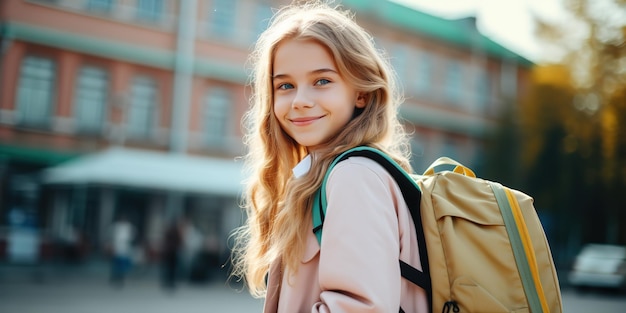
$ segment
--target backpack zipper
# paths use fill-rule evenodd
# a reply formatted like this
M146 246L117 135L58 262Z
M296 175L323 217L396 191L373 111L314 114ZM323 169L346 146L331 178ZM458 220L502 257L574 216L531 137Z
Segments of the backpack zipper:
M446 301L445 303L442 310L442 313L448 313L452 312L456 313L460 312L460 310L456 301Z

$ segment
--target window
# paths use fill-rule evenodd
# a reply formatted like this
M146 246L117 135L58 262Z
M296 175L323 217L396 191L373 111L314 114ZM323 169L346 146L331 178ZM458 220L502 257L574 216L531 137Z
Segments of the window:
M445 98L448 102L456 104L460 103L461 99L461 96L463 92L462 87L463 87L462 80L462 66L460 62L452 60L450 60L446 66L445 91L444 89Z
M211 10L208 15L209 35L223 39L227 39L231 38L235 35L237 18L236 14L237 0L214 0Z
M408 69L409 63L409 47L402 44L398 44L393 47L393 51L391 56L391 62L394 69L397 74L398 79L400 80L399 83L407 79L409 72L408 73L409 67Z
M423 95L427 94L431 91L433 75L434 75L433 57L428 53L422 52L419 57L417 69L417 77L414 79L417 91L417 93Z
M112 10L113 4L113 0L88 0L87 5L87 7L89 11L102 12L111 12Z
M253 25L254 29L253 30L254 37L253 40L256 40L261 33L268 27L269 21L272 16L272 10L270 4L266 3L264 0L256 4L256 8L254 14L255 22Z
M17 109L19 118L21 123L28 126L43 127L48 126L51 119L53 96L54 87L55 65L51 59L31 56L27 56L22 61L18 86L17 97Z
M427 166L425 158L425 148L421 136L415 134L410 143L411 151L411 164L413 168L416 172L421 173L425 170Z
M162 20L163 8L163 0L137 0L137 19L144 21L156 22Z
M203 130L205 135L206 141L207 146L223 145L229 136L228 126L230 120L231 94L226 88L214 88L209 90L204 101L203 116Z
M86 66L80 69L78 74L74 105L74 115L76 123L76 127L79 132L86 133L101 133L103 125L107 101L108 87L108 80L107 73L102 69L96 67Z
M490 106L492 89L491 87L492 81L491 83L491 78L488 72L484 69L478 69L478 78L476 82L476 100L477 98L476 104L478 111L483 112Z
M517 92L517 78L518 72L517 65L514 60L506 59L502 63L501 68L501 72L500 76L501 86L502 93L509 98L516 98Z
M157 106L157 86L153 79L146 77L136 77L133 82L131 89L131 94L130 105L127 109L127 129L129 137L134 138L149 138L152 132L152 129L156 121L156 114L155 109Z

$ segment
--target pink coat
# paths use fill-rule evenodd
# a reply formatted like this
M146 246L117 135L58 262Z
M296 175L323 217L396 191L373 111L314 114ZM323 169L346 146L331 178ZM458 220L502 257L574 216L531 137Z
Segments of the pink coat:
M327 185L327 195L328 203L321 247L312 231L312 225L307 231L307 241L305 253L297 273L281 273L279 261L271 265L264 309L264 313L329 312L378 312L391 313L398 312L400 305L406 313L427 312L427 299L424 291L401 277L398 258L421 270L414 226L398 186L384 168L372 160L361 157L353 157L338 164L331 173Z

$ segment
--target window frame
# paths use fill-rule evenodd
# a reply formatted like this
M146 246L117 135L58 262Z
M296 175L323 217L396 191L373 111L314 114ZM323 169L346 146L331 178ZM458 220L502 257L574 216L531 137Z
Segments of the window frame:
M162 0L136 0L135 9L135 17L138 21L154 23L159 23L164 19L165 13L165 2Z
M235 40L238 36L238 12L239 0L213 0L210 7L208 6L209 10L207 17L206 28L207 26L207 34L212 38L216 38L222 40ZM218 14L221 12L225 12L227 14Z
M76 78L75 87L73 108L75 123L75 130L80 133L87 134L102 134L107 119L107 111L109 99L108 95L110 87L109 73L102 67L90 65L84 65L79 68ZM86 117L82 110L93 112L94 107L84 108L91 104L96 106L95 110L99 110L99 118L91 119ZM93 75L95 76L86 77L83 75ZM83 80L88 78L91 82Z
M128 105L125 111L125 130L129 139L141 140L142 139L150 139L154 137L158 119L159 97L159 92L157 80L150 76L144 75L137 75L131 80L130 95ZM141 98L143 94L148 94L149 98ZM142 114L139 118L136 114ZM142 122L139 126L137 121ZM144 88L142 90L136 88Z
M55 80L57 73L57 65L53 58L34 55L26 55L22 60L20 66L16 95L16 108L19 124L26 127L43 128L49 128L51 124L54 113L56 94L56 87ZM39 111L36 117L33 118L32 111Z
M202 132L203 144L209 147L224 146L232 135L229 125L233 114L232 110L233 94L231 90L226 87L212 87L207 90L203 99L202 114ZM211 123L216 121L216 124Z

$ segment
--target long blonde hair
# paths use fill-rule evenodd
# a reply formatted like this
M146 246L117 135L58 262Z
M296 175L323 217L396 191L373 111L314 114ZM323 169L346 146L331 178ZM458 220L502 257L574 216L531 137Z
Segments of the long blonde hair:
M263 296L266 290L265 277L272 262L281 257L283 266L292 271L297 271L311 224L311 197L321 184L323 174L336 155L350 148L361 145L369 145L383 150L410 171L407 137L397 118L397 109L402 99L396 87L394 75L388 62L376 48L372 37L353 20L353 16L347 11L319 1L302 3L282 7L274 16L267 30L259 38L249 61L255 66L251 78L252 95L250 108L243 120L247 131L243 141L247 145L246 164L248 177L242 205L247 211L247 222L236 234L237 242L233 251L234 275L244 277L252 294L256 296ZM277 45L287 39L311 39L328 48L342 76L366 97L366 105L324 149L316 150L310 171L298 179L292 177L292 169L308 152L282 130L273 112L273 96L272 79L273 59Z

